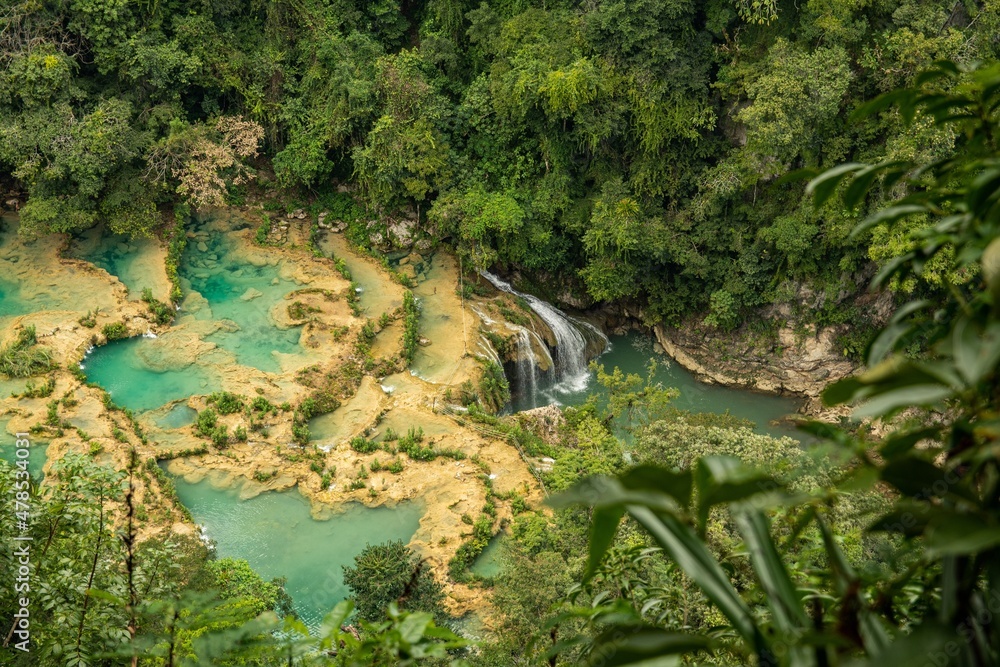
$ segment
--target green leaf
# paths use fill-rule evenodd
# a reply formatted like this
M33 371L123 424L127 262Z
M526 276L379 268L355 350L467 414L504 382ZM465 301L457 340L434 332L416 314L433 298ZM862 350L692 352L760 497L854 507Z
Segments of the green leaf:
M773 186L778 186L798 182L802 180L815 178L820 172L816 169L807 167L794 170L787 172L773 182Z
M824 405L830 407L850 402L856 399L860 392L864 391L867 385L859 380L857 377L848 377L828 385L821 394Z
M894 432L884 440L879 453L885 458L890 460L905 454L911 450L915 444L922 440L934 438L940 433L940 427L927 427L912 431L898 432Z
M695 475L695 480L698 490L698 505L697 512L700 532L704 532L710 510L715 505L745 500L758 494L769 493L782 489L781 485L768 476L743 465L739 460L729 456L705 456L698 460Z
M655 627L642 627L634 629L614 627L601 633L596 639L587 664L595 667L599 665L609 667L646 667L674 665L679 664L676 656L710 648L712 640L703 636L671 632Z
M827 170L808 183L805 194L813 196L815 204L819 206L828 200L842 180L848 175L859 170L863 169L866 165L859 163L846 163Z
M920 204L902 204L881 209L874 213L855 226L848 238L854 239L869 229L879 224L886 223L891 223L908 216L918 214L927 213L927 206Z
M992 240L983 253L981 260L981 264L984 278L993 298L994 309L1000 312L1000 237Z
M719 609L739 634L759 652L767 651L766 643L751 612L734 588L727 575L694 531L671 514L657 514L647 507L629 505L628 511L649 533L664 550Z
M942 497L951 495L971 500L976 500L960 483L959 478L954 478L940 468L924 460L912 457L889 461L882 471L882 480L894 487L906 496L921 498Z
M613 542L619 525L625 511L624 505L618 505L610 507L602 507L594 509L591 523L588 565L584 577L585 582L590 580L596 572L604 556Z
M916 257L915 253L911 251L890 260L881 268L871 282L871 288L874 289L881 287L887 280L898 272L907 270L907 266Z
M801 603L801 598L793 584L770 534L768 523L761 511L735 511L734 518L750 554L752 565L767 597L767 603L773 614L776 625L784 633L794 633L809 627L809 619Z
M857 419L888 416L903 408L914 406L921 406L930 407L954 395L954 391L949 387L936 384L925 384L908 386L884 392L877 396L872 398L854 411L853 417Z
M879 174L883 172L900 166L905 164L899 161L889 161L870 166L858 171L846 189L843 196L843 201L847 207L853 209L861 202L867 194L872 184Z
M912 106L915 95L914 91L906 89L899 89L881 95L873 99L858 106L852 113L850 117L851 121L857 121L880 112L896 104Z
M974 554L988 551L1000 545L1000 526L988 523L984 516L950 511L937 514L931 521L926 530L925 541L928 556L935 557Z
M431 614L424 612L407 613L399 624L398 631L403 641L410 644L416 644L422 639L426 630L431 623L433 619Z
M662 466L645 465L636 465L618 477L625 488L635 490L656 491L666 493L676 500L682 506L687 506L690 501L692 486L692 476L690 470L675 472Z

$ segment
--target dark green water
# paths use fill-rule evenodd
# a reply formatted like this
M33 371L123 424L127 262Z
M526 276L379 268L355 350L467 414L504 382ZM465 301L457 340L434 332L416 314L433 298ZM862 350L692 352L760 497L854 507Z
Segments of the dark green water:
M652 357L659 366L653 380L679 390L680 394L672 403L673 407L694 412L727 413L753 421L757 431L777 437L788 436L801 440L802 436L792 425L771 423L796 412L799 404L793 399L703 383L668 357L652 352L652 338L635 333L611 338L611 349L596 360L610 373L616 366L624 372L647 376L646 367ZM556 393L551 395L552 401L574 407L583 404L591 394L597 394L599 405L606 402L607 391L597 383L592 372L588 389L573 393Z
M353 559L368 545L393 540L409 542L419 526L422 509L417 503L400 504L393 508L369 508L352 502L345 511L321 522L311 517L309 502L296 491L264 493L248 500L239 500L239 488L217 489L207 481L192 484L178 478L175 482L180 499L216 546L219 557L245 558L264 578L287 577L286 589L294 600L296 611L307 625L315 626L331 608L350 595L342 576L342 565L353 565Z

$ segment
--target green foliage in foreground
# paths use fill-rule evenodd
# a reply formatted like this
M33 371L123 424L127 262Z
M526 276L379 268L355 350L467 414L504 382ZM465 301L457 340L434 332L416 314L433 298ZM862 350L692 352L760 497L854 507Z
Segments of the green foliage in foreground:
M902 305L867 350L868 371L830 386L823 395L827 404L860 403L854 416L889 419L905 410L916 411L916 424L903 420L878 444L828 424L812 423L806 428L856 457L849 474L807 491L781 479L780 470L752 469L713 445L710 456L673 461L675 467L639 466L614 477L592 478L562 497L560 503L583 503L592 509L587 582L598 572L626 515L634 521L699 590L718 619L715 628L649 623L629 606L610 601L569 610L563 620L575 619L595 628L586 651L592 664L627 664L682 655L701 662L728 655L760 665L921 664L980 666L1000 664L1000 625L990 607L1000 595L1000 464L996 455L1000 429L1000 251L1000 66L965 72L950 63L942 63L916 79L918 85L876 100L859 113L875 113L895 105L905 120L921 114L961 136L961 149L953 159L927 164L894 161L874 165L846 164L815 177L808 187L820 205L839 189L848 208L858 205L875 185L904 184L904 197L861 222L855 234L879 224L912 222L909 249L874 278L873 285L921 277L926 271L943 270L966 278L952 282L950 299L935 303L917 300ZM866 534L883 539L885 567L861 570L845 550L832 509L846 492L870 488L882 489L892 503L866 520ZM751 569L744 578L735 577L727 558L711 551L704 535L713 515L728 511ZM822 567L809 567L800 555L815 534ZM550 653L561 654L567 647L555 645ZM912 356L915 341L922 353Z
M18 378L30 377L51 370L53 363L50 353L44 348L36 346L36 334L34 325L20 328L14 341L0 348L0 374Z
M399 612L394 597L386 597L368 621L351 618L352 603L342 603L311 633L290 613L290 602L279 580L265 581L242 560L226 559L214 560L197 538L171 534L169 539L151 538L138 543L133 537L145 520L138 511L115 520L118 509L133 507L128 474L98 465L89 457L70 453L53 464L41 489L28 480L27 472L0 460L0 487L5 509L13 517L15 490L24 493L31 508L25 534L32 537L30 591L15 592L13 585L0 587L0 620L5 638L13 623L19 596L30 596L30 653L15 649L15 640L0 648L0 664L16 667L102 666L138 664L163 667L238 666L246 667L313 666L335 667L392 666L417 662L445 665L466 642L434 624L433 614ZM433 607L441 600L439 587L408 558L393 562L403 590L412 573L420 579L416 594L401 602L412 608ZM13 583L20 565L11 548L0 551L0 574ZM162 475L147 476L148 471L160 471L153 460L149 466L131 465L129 474L153 484L162 483ZM0 522L0 540L9 545L23 533L13 520ZM350 623L361 633L357 636L343 628Z

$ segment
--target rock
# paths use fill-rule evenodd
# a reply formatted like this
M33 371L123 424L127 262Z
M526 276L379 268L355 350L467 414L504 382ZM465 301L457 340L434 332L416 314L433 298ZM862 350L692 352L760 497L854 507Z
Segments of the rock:
M19 199L12 198L5 201L6 208L17 211L20 207L20 203Z
M249 288L241 295L240 299L243 301L249 301L263 296L263 293L258 290L254 288Z
M301 220L306 218L306 214L304 210L302 209L297 209L294 213L294 217ZM288 216L291 217L293 216Z
M433 242L429 239L424 238L417 241L414 245L414 250L422 255L428 254L433 247Z
M420 346L425 347L430 346L432 343L429 339L421 337L420 339L419 337L418 343Z
M394 246L401 248L409 248L413 246L414 242L414 238L418 225L416 220L405 219L401 220L392 220L388 222L387 229L389 236L392 241Z
M206 252L208 251L208 247L206 243L202 241L199 241L196 246L197 250L200 252Z
M331 226L331 231L335 233L342 233L346 228L348 224L344 221L338 221Z
M409 257L405 257L400 260L399 261L399 266L404 266L410 263Z

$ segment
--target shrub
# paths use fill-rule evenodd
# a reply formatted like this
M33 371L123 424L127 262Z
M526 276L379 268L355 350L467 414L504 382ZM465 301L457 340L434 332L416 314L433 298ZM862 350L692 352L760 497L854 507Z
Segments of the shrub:
M381 620L389 603L399 602L401 608L410 611L427 611L443 619L444 613L442 603L444 596L442 586L435 581L428 567L401 540L377 545L368 545L354 560L354 567L344 566L344 582L350 590L359 618L370 621Z
M368 454L377 451L379 447L377 443L362 436L358 436L350 439L350 446L355 451L364 454Z
M224 392L214 392L207 397L207 402L215 405L219 413L224 415L231 414L241 411L245 405L245 398L237 394L223 391Z
M10 344L0 349L0 373L8 376L21 378L33 376L49 370L53 367L51 355L46 349L35 347L37 340L34 326L27 326L20 330L16 339Z
M103 334L108 341L120 340L128 337L128 333L126 325L122 322L106 323L102 329Z
M211 437L214 429L217 423L217 414L215 410L211 408L207 408L198 414L195 424L195 429L198 434L207 437Z
M142 290L142 299L147 305L157 324L167 324L172 321L175 312L171 305L161 302L153 297L151 289L147 287Z

